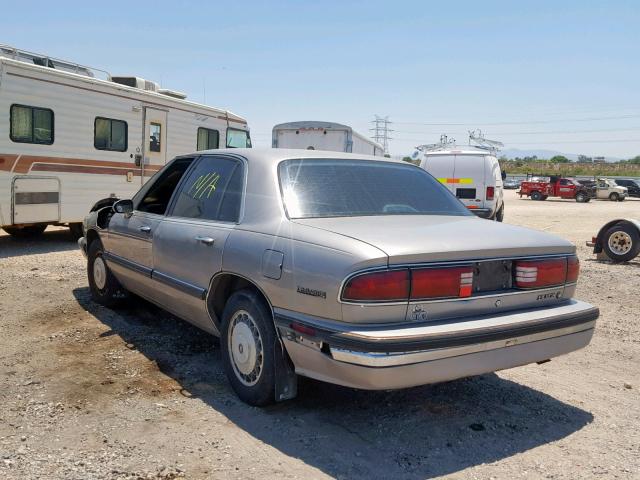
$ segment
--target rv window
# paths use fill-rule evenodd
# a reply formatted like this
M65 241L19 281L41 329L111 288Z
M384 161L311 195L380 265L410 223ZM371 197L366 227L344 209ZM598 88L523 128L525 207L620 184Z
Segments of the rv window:
M123 152L127 150L127 133L128 127L126 122L119 120L104 118L100 117L96 117L94 124L94 146L96 149Z
M13 104L10 109L10 138L13 142L43 144L53 144L54 138L54 112L49 109Z
M216 130L199 127L197 131L197 151L204 150L215 149L219 149L219 132Z
M171 216L230 222L238 221L242 196L243 176L242 164L236 160L220 157L203 157L185 180L175 202Z
M227 139L226 146L229 148L251 148L251 141L249 135L247 131L229 128L227 130Z
M149 151L154 152L161 152L161 124L157 123L150 123L150 128Z

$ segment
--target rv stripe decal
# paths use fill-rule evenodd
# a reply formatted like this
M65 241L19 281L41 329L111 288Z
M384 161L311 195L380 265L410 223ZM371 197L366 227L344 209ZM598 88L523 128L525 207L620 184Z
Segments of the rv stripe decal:
M472 184L474 179L470 178L438 178L437 180L442 183L449 184Z
M49 157L41 156L12 155L0 154L0 170L7 171L19 174L26 174L32 171L40 171L70 173L100 174L119 175L126 175L128 171L133 171L134 176L141 176L140 167L136 166L134 162L120 162L96 160ZM148 165L144 167L145 172L145 176L150 176L162 168L162 165Z

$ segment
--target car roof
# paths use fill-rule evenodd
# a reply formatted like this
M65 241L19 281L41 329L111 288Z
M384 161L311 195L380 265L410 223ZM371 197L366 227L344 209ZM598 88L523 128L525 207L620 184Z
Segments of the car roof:
M224 154L244 157L251 163L276 164L284 160L293 159L334 159L357 160L366 160L415 166L407 162L390 158L377 156L331 151L296 149L261 148L229 148L225 149L206 150L195 152L189 155L181 155L186 157L190 156L207 154L216 155L224 155Z

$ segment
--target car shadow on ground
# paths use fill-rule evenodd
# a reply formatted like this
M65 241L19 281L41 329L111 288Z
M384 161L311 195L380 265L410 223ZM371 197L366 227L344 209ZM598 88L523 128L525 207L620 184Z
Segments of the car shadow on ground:
M198 398L258 440L331 476L351 478L421 478L452 474L469 467L497 461L566 437L593 421L591 414L538 391L492 374L440 384L397 391L368 392L341 387L301 378L296 399L261 409L247 406L236 397L224 375L217 341L199 330L138 298L126 309L115 312L92 303L87 287L73 290L78 303L109 328L102 336L117 334L128 344L156 363L161 371L179 383L185 396Z
M35 254L39 254L68 251L78 249L77 241L71 235L66 227L61 229L48 229L41 235L31 238L15 238L7 234L0 234L0 259Z

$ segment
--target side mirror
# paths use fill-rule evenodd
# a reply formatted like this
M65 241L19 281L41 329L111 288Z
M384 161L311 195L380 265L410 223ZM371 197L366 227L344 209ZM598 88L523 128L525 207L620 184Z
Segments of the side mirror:
M113 206L113 210L117 213L129 215L133 212L133 201L129 199L124 199L116 202Z

